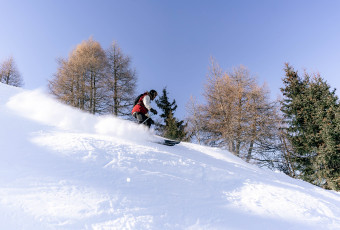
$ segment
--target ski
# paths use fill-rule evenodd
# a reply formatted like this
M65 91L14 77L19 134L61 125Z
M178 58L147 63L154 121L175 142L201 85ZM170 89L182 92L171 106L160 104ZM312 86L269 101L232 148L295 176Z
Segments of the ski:
M180 143L180 141L177 141L166 139L165 138L163 144L169 146L173 146Z
M180 143L180 141L176 141L167 139L163 139L155 141L155 143L164 145L168 146L172 146L176 145Z
M173 140L165 138L160 136L154 135L150 140L150 141L155 143L164 145L168 146L172 146L176 145L180 143L180 141Z

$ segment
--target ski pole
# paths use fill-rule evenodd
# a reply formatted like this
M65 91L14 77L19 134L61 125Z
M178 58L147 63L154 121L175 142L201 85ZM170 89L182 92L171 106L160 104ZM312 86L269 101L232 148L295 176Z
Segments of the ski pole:
M141 124L143 124L149 119L151 119L151 114L149 114L148 118L144 120Z
M141 124L143 124L149 119L151 118L149 116L148 118L144 120Z

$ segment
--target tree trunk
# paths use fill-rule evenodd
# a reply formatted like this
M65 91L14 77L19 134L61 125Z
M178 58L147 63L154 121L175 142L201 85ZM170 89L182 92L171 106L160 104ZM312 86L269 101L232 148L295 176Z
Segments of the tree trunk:
M252 152L253 150L254 140L251 140L250 145L249 147L247 156L246 161L246 162L250 163L249 162L251 158Z

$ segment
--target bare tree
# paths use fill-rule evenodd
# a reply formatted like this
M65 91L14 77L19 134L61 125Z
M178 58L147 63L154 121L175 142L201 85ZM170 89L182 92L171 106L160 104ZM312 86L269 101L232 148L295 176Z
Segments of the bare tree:
M50 92L63 102L94 114L97 113L103 113L105 110L105 85L107 61L106 56L104 51L99 43L90 38L90 39L79 44L70 54L68 60L64 59L58 59L59 67L54 78L49 83Z
M212 59L209 73L207 77L207 82L205 86L205 91L204 96L208 103L205 105L207 129L213 133L214 138L210 141L219 146L223 146L228 147L229 151L235 153L235 155L240 156L241 152L247 142L249 126L249 114L246 108L250 106L249 95L252 91L252 88L254 84L254 79L250 77L247 69L242 66L236 69L232 73L228 74L222 71L218 64Z
M279 160L278 168L285 173L290 176L294 178L295 178L297 174L296 172L296 168L292 159L296 156L295 155L292 144L289 140L287 131L284 127L284 121L282 117L280 123L280 128L279 133L280 143L279 147L280 147L281 156Z
M188 124L187 129L188 135L192 141L197 141L199 145L203 143L204 122L202 118L203 118L201 105L199 104L198 103L196 98L192 97L190 97L190 99L186 106L186 110L188 115L186 118L187 124Z
M107 106L108 112L117 116L123 116L130 115L131 105L132 107L135 97L135 91L137 79L135 70L131 68L131 60L129 56L123 54L120 47L118 46L117 42L113 42L109 49L106 51L108 62L108 76L106 80L107 92L108 99L107 102Z
M23 80L17 68L14 60L13 57L10 57L2 63L0 67L0 82L6 84L18 87L22 87L23 85Z
M209 145L223 147L249 162L274 165L272 156L278 148L279 136L278 117L277 113L278 109L277 104L270 102L269 97L269 92L265 85L261 86L258 85L255 77L250 76L249 71L243 66L236 68L230 73L224 72L216 62L212 58L205 88L204 96L206 100L206 104L193 106L197 110L190 109L189 127L198 127L202 130L194 132L201 134L199 138ZM196 124L201 121L200 125Z

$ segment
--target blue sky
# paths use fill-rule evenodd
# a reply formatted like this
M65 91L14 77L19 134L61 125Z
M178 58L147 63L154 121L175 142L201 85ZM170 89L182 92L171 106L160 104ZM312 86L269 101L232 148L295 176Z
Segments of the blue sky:
M27 89L46 88L48 80L52 78L57 69L56 59L60 57L66 58L75 46L91 36L106 50L114 40L118 42L123 52L132 58L132 65L137 71L139 92L155 88L159 92L166 86L172 99L176 99L178 106L176 117L185 118L185 106L192 94L201 100L210 58L212 55L224 70L231 71L233 67L244 65L249 69L251 74L257 76L260 84L266 82L271 91L274 100L280 93L279 88L282 87L283 68L286 61L302 74L305 69L308 73L317 72L334 88L340 90L340 1L288 0L284 1L246 0L233 1L221 0L103 0L97 1L81 0L32 0L28 1L8 0L0 0L0 62L8 57L13 56L22 75Z

